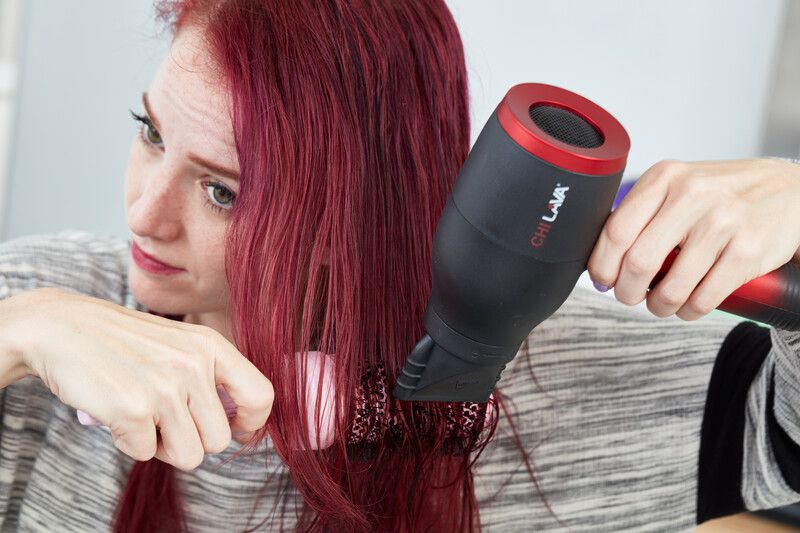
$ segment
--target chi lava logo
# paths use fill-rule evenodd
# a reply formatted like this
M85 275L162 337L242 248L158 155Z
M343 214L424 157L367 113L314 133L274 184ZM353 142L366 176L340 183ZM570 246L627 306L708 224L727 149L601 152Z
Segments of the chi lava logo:
M558 217L559 211L566 198L566 194L569 189L567 186L562 187L560 183L557 183L552 193L552 197L547 205L547 209L540 219L536 230L533 236L531 237L530 242L533 247L541 247L545 243L550 230Z

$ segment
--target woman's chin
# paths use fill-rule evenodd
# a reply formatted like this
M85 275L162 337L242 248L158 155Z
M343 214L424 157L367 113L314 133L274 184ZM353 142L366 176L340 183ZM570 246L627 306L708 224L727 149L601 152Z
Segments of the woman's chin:
M159 314L183 314L179 307L183 307L178 302L180 291L170 291L156 281L152 280L149 276L138 271L138 267L131 265L128 274L128 282L130 290L135 300L146 308Z

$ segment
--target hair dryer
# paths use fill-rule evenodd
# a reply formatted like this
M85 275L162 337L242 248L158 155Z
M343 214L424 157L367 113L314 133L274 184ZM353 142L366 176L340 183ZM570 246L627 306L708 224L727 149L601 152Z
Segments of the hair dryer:
M563 305L585 268L618 190L631 143L623 126L605 110L582 96L551 85L528 83L512 87L484 126L458 176L436 228L432 250L433 285L424 316L425 335L410 353L392 394L402 400L487 402L507 363L511 361L530 332ZM788 264L737 289L717 309L786 329L800 329L800 265ZM679 249L670 253L650 289L663 277Z

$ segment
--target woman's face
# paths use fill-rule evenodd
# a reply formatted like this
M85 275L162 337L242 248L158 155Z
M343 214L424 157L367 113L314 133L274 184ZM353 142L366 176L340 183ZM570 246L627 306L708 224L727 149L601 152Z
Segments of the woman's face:
M126 216L133 242L146 253L165 263L181 268L180 273L167 275L148 272L131 260L129 279L132 292L139 302L160 313L193 314L204 319L194 323L219 322L227 313L228 292L224 269L225 235L234 198L238 193L239 165L234 143L229 100L210 60L210 56L198 30L187 26L177 36L144 97L139 120L143 129L134 139L130 151L125 181Z

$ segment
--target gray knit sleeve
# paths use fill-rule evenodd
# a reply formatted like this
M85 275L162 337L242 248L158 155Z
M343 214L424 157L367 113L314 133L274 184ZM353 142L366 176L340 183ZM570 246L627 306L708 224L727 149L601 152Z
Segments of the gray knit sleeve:
M764 363L749 389L745 417L744 447L742 470L742 497L746 508L752 510L772 508L800 501L800 332L771 329L772 345Z
M118 304L126 304L127 273L126 268L128 245L126 241L108 236L99 236L80 231L68 230L53 234L21 237L0 243L0 299L8 298L20 293L43 287L56 287L108 300ZM55 396L37 377L29 376L0 389L0 530L14 530L20 507L27 496L26 487L54 416Z
M772 508L800 501L800 333L781 329L770 329L771 348L762 367L748 390L745 424L742 472L742 498L746 507L751 510ZM800 160L792 160L799 165Z
M0 299L41 287L56 287L104 299L121 305L125 303L127 276L126 261L129 243L122 239L75 230L65 230L54 234L24 236L0 243Z

